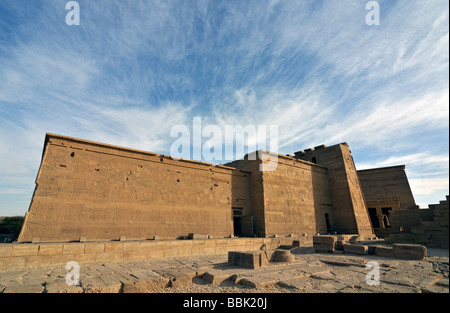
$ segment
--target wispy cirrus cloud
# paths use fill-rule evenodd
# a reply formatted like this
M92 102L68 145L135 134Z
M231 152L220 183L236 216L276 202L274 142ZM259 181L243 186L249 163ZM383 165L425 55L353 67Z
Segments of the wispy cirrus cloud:
M170 127L181 124L191 127L193 116L200 116L205 125L279 125L279 153L289 153L324 143L329 145L345 141L349 143L358 164L386 164L404 162L413 175L417 195L427 194L420 202L441 196L443 178L448 177L448 168L442 167L441 161L431 161L430 156L444 158L448 153L448 77L449 60L448 3L442 0L422 1L379 1L381 9L381 25L373 28L365 24L365 2L345 1L193 1L80 1L82 23L78 28L65 25L65 0L48 0L24 4L22 0L3 0L0 5L0 206L14 208L9 212L24 212L33 188L45 132L52 132L167 154L174 139L170 137ZM426 151L426 155L417 155L417 151Z

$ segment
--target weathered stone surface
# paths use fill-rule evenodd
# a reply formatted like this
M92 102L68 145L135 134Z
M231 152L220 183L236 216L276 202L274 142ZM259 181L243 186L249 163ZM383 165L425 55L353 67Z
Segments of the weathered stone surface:
M307 279L303 278L291 278L289 279L281 280L281 281L276 284L282 288L295 289L299 291L302 291L309 288L313 288L311 284Z
M272 287L279 283L280 279L278 275L274 274L260 274L262 275L247 276L238 280L237 283L238 284L248 287L253 288L259 288Z
M338 250L343 251L344 249L344 244L347 243L343 240L337 240L335 245L335 249Z
M294 262L295 260L295 256L291 254L292 253L288 250L279 250L279 249L275 251L275 252L272 256L272 257L271 261L276 262Z
M205 240L209 239L209 235L205 234L197 234L191 233L188 235L188 239L197 240Z
M66 271L64 266L16 270L0 271L0 292L161 292L231 292L249 291L248 288L254 288L254 291L285 292L323 292L332 293L339 292L388 293L419 292L448 292L448 279L442 279L448 271L448 267L437 273L434 264L448 262L448 257L430 258L423 260L384 259L379 256L340 254L327 255L311 253L298 255L304 262L288 264L272 263L268 266L257 270L240 268L227 265L227 255L164 259L158 259L127 262L118 262L99 264L81 264L81 286L66 286L65 281ZM367 270L365 265L371 257L380 264L380 285L370 286L366 283Z
M222 165L217 165L189 160L177 160L168 156L53 134L46 134L44 152L36 183L40 185L35 191L22 231L19 237L18 242L29 242L38 237L40 242L107 241L116 240L120 242L153 238L169 239L184 238L189 233L201 240L241 235L283 238L289 235L291 239L301 235L309 237L317 233L355 233L365 237L373 236L361 188L349 147L344 143L311 151L311 155L288 157L261 150L256 154L276 158L276 168L269 170L270 162L261 158L250 159L248 154L244 159ZM166 250L167 257L177 256L180 250ZM121 246L105 245L105 250L117 248ZM210 252L221 249L216 247L202 250ZM241 225L240 229L234 229L234 218L237 225ZM78 250L66 254L80 254ZM311 162L310 156L320 162ZM234 216L234 211L239 212L240 216Z
M220 284L226 280L228 280L232 278L234 274L231 272L216 270L210 270L208 271L202 275L202 278L207 282L211 284L216 284L214 285Z
M263 251L244 252L230 251L228 254L228 261L230 264L242 267L254 269L264 267L267 262L267 258L265 252Z
M316 249L317 252L322 253L331 253L335 250L336 240L337 242L336 236L326 235L323 235L319 236L313 236L313 245Z
M361 245L355 244L344 244L344 252L349 253L357 254L362 255L368 254L368 246Z
M367 238L375 237L373 230L367 211L365 200L350 150L347 142L317 150L311 149L310 151L296 152L295 156L304 160L319 164L329 168L328 172L330 192L336 209L333 213L333 218L335 222L335 226L326 233L328 233L334 230L340 233L351 234L358 234L362 237Z
M393 251L394 257L402 259L423 260L427 255L427 249L425 246L412 244L394 244L393 247Z
M393 248L392 247L382 246L375 246L375 254L378 256L384 257L393 258L394 256Z

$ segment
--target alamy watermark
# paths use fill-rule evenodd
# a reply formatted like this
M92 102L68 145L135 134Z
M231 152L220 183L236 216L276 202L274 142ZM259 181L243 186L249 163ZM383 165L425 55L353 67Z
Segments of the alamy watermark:
M65 20L67 25L72 26L74 25L79 26L80 24L80 7L77 1L70 1L66 3L66 10L71 10L66 14L66 18Z
M66 18L65 20L67 25L72 26L77 25L75 26L80 26L80 4L76 1L68 1L66 4L66 10L71 10L66 14ZM371 10L367 14L365 20L367 25L371 26L373 25L380 26L380 6L378 1L370 1L366 3L366 10Z
M380 285L380 267L377 261L371 261L366 264L366 269L367 269L371 270L367 273L366 277L366 281L367 285L371 286L378 285L376 286Z
M81 285L80 276L80 266L78 262L72 261L67 263L65 268L69 271L66 276L66 281L67 285L71 286L76 285L74 286L79 286Z
M376 1L368 1L366 5L366 10L370 10L371 11L367 13L366 18L366 24L370 26L374 25L379 26L380 24L380 6L378 2Z
M260 171L272 171L277 168L278 158L278 125L244 125L225 125L223 128L217 125L210 125L202 126L201 117L193 117L192 131L187 125L176 125L171 128L170 135L173 138L177 138L172 144L170 148L170 154L173 159L189 159L202 160L208 162L219 161L217 162L231 161L244 158L246 154L249 160L255 160L258 158L263 161L260 166Z

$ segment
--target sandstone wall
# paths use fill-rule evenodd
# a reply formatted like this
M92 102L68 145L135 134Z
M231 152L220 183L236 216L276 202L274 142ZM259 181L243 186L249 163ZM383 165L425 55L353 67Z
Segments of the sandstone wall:
M334 218L338 233L358 233L363 238L370 238L375 236L373 230L369 217L365 200L352 156L347 143L326 147L324 145L298 152L294 153L297 158L325 166L328 170L328 176L332 202L334 209Z
M328 234L325 222L325 212L329 215L331 225L333 221L330 193L327 174L327 170L320 166L291 158L286 158L279 155L277 169L273 171L266 171L262 172L263 182L266 234L268 236L277 235L286 236L290 234L299 235L303 234L312 235L319 233L324 234Z
M399 166L396 166L381 168L362 170L358 170L358 174L366 201L377 201L398 200L400 203L400 210L406 210L415 209L416 205L408 180L405 170L404 164Z
M225 165L247 170L252 172L251 200L253 207L251 213L254 217L256 234L264 236L287 236L291 234L296 235L314 235L318 233L327 233L325 218L325 212L328 216L331 226L333 226L333 213L326 167L321 166L293 158L260 151L256 154L246 155L245 159L232 162ZM266 164L270 161L261 161L262 157L258 153L265 153L267 157L276 156L277 163L275 171L261 170L260 164Z
M253 224L254 234L262 237L266 236L265 216L264 207L264 198L262 178L262 173L260 170L261 161L254 152L250 157L247 154L243 160L238 160L225 164L227 166L251 173L249 181L248 191L251 204L251 206L244 210L243 215L248 215L253 216ZM239 186L235 186L234 188L239 188Z
M36 189L18 242L29 242L36 238L41 242L77 241L84 236L86 240L115 240L125 237L129 239L148 239L157 236L164 238L176 238L190 233L207 234L217 237L225 237L233 234L232 215L232 206L236 204L246 209L251 206L249 192L250 173L223 166L214 166L210 164L192 161L176 161L167 156L107 145L57 135L47 134L44 153L36 182Z
M295 237L286 238L242 238L198 240L152 240L116 242L59 243L21 244L0 244L0 270L38 267L51 265L64 267L67 262L75 261L81 263L94 263L117 262L174 257L182 257L206 255L221 255L226 254L230 251L254 251L259 250L264 246L266 250L276 249L281 245L292 245Z
M440 201L440 204L431 204L428 209L398 210L400 211L393 212L392 218L393 222L393 231L387 239L387 241L394 243L415 243L424 245L431 248L440 248L449 249L449 196L446 196L446 200Z

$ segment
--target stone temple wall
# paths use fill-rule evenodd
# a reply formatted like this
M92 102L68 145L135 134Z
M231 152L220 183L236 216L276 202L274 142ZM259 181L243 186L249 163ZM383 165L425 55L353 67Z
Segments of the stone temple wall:
M294 153L296 158L304 160L321 165L327 168L327 172L332 203L334 210L334 220L337 227L337 232L350 234L357 233L363 238L371 238L375 236L368 214L367 206L351 153L347 143L343 143L328 147L324 145Z
M233 234L232 215L231 206L236 204L245 209L250 206L249 191L250 173L227 167L192 161L177 161L167 156L112 146L57 135L47 134L42 161L36 181L36 189L19 238L18 242L57 242L78 241L82 238L88 241L129 239L150 239L156 236L162 238L173 239L193 233L210 235L216 237L226 237Z
M409 184L404 165L396 166L363 170L357 171L359 177L366 201L388 201L397 200L399 201L401 210L407 210L416 209L416 204Z
M190 234L204 235L208 238L224 238L238 235L267 237L337 233L358 234L363 238L373 238L374 234L367 212L366 203L350 151L346 143L328 147L322 146L300 153L294 157L277 155L276 170L269 170L269 165L264 158L248 158L217 166L207 163L188 160L176 160L168 156L52 134L47 134L40 168L36 180L36 188L18 242L52 242L166 239L184 238ZM274 154L268 151L257 151L259 153Z

